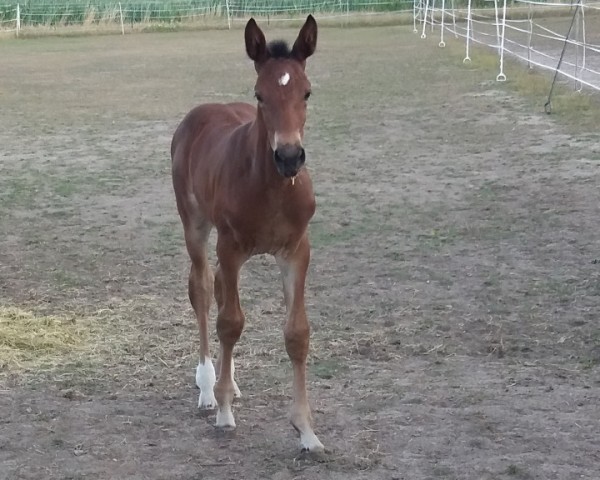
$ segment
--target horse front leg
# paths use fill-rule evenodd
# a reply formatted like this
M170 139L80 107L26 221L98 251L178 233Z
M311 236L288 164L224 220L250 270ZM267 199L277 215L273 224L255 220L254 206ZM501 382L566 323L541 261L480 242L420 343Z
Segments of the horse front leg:
M221 277L222 276L220 268L218 264L214 274L214 294L218 309L219 312L224 304L223 296L222 292L221 283L222 282ZM231 370L233 382L234 390L234 398L241 398L242 394L235 380L235 363L232 357L231 364ZM220 370L220 358L218 358L216 365L216 371L219 372Z
M291 413L291 423L300 435L301 450L317 452L323 451L324 447L315 434L311 425L312 421L306 388L306 363L309 346L310 329L305 310L304 297L305 283L310 257L310 248L308 239L305 235L296 250L276 257L277 262L281 271L287 315L284 331L286 349L292 363L293 371L293 403Z
M234 370L233 357L233 349L240 337L244 326L245 318L240 306L238 289L240 268L248 257L238 247L233 240L219 236L217 247L217 254L219 261L219 267L216 274L215 282L216 286L215 290L216 298L219 309L217 320L217 332L220 342L219 369L219 376L215 388L215 394L218 406L216 426L222 428L235 428L235 421L232 410L232 403L235 396L240 394L233 377Z

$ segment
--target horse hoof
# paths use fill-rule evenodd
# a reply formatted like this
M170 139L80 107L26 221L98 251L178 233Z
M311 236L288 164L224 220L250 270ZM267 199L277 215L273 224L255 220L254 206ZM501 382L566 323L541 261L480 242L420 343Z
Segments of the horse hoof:
M306 453L304 452L317 453L322 453L325 451L325 447L323 445L319 440L314 433L310 432L310 433L303 435L301 433L301 452Z
M224 411L220 409L217 412L217 413L215 426L219 429L226 430L232 430L236 428L235 420L233 414L230 409Z
M201 393L199 397L198 408L201 410L214 410L217 406L217 402L212 392L208 394Z
M305 447L301 447L301 452L298 458L301 459L309 459L313 461L319 462L326 462L328 458L328 451L324 449L314 448L316 449L309 449Z
M321 454L325 452L325 447L321 444L317 446L308 447L304 446L301 449L301 453L304 454L309 454L307 453L314 454Z

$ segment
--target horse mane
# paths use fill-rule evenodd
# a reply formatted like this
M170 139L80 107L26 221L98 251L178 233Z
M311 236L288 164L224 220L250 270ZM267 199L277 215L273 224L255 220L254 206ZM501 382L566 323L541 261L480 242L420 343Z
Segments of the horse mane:
M277 40L269 42L267 46L267 50L270 58L281 59L286 59L291 58L291 51L286 41L282 40Z

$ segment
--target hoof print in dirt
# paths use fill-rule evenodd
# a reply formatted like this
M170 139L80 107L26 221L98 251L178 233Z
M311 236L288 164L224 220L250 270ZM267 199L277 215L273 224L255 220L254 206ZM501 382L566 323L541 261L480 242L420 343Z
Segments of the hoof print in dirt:
M307 461L319 463L324 463L329 461L329 457L330 451L326 449L327 450L310 450L306 448L302 448L300 454L293 460L297 463L298 462Z
M207 418L214 415L215 408L211 409L203 408L197 408L196 411L196 417L201 418Z
M217 438L227 438L225 439L234 438L236 435L236 428L234 427L228 426L222 427L224 426L214 426Z

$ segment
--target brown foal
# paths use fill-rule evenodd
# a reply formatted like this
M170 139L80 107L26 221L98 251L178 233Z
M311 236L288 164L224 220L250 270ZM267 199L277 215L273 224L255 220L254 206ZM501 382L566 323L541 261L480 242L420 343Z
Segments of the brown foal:
M287 315L284 331L285 345L293 366L293 400L291 422L299 433L302 449L320 452L324 448L312 430L310 409L306 389L306 362L309 345L309 329L304 302L305 281L310 254L307 226L315 210L315 200L310 177L304 166L305 152L302 145L306 115L306 103L312 89L305 72L305 60L315 52L317 38L317 25L312 15L308 17L291 49L282 41L266 43L264 34L252 18L245 27L246 54L254 61L257 77L255 91L258 107L243 103L199 105L183 119L174 135L171 148L173 181L178 210L183 224L186 244L192 264L189 279L189 296L198 321L200 333L200 360L196 373L196 382L200 389L199 408L210 409L217 407L216 427L235 428L231 401L240 394L234 379L233 349L242 332L245 319L239 303L238 285L240 268L252 255L268 253L274 255L281 271ZM220 344L218 382L209 352L208 321L213 285L218 311L216 326ZM207 241L212 227L217 229L217 267L213 276L207 257Z

